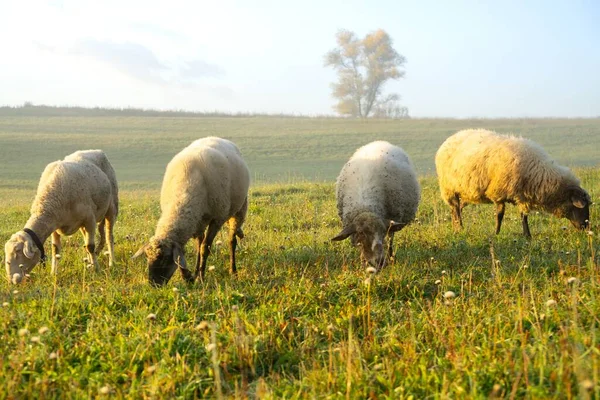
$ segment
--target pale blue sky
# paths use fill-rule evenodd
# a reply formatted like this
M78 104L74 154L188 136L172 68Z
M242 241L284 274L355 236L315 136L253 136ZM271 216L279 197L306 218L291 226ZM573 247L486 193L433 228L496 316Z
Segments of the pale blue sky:
M334 71L323 67L323 55L335 45L335 33L341 28L351 30L360 36L382 27L393 39L396 50L407 58L405 79L389 83L386 89L400 94L412 117L475 117L600 116L600 2L596 1L274 1L263 0L243 1L117 1L57 0L53 1L5 0L0 1L0 105L17 105L29 100L36 104L156 108L213 111L324 114L333 114L329 83L335 79Z

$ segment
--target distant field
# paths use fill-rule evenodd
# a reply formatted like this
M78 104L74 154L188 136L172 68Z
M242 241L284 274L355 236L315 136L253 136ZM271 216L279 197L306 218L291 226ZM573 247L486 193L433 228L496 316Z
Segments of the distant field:
M354 150L364 144L377 139L387 140L404 148L411 157L420 174L434 174L434 153L447 136L461 129L481 127L503 132L510 132L530 138L540 143L560 162L570 166L594 166L599 164L600 134L600 119L440 120L360 120L325 118L244 117L240 118L206 117L124 116L3 116L0 112L0 185L5 188L34 187L45 165L78 149L100 148L106 151L117 172L122 187L136 189L155 189L159 187L166 163L179 151L195 139L211 135L221 136L233 140L241 149L250 167L254 182L332 181Z

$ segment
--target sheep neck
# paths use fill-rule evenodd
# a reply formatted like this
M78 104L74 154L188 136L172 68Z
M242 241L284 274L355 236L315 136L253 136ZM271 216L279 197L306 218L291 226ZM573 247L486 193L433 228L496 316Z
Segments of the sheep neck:
M26 223L24 227L29 229L33 231L38 237L42 243L46 243L45 242L55 229L53 225L49 222L45 216L36 215L32 215Z

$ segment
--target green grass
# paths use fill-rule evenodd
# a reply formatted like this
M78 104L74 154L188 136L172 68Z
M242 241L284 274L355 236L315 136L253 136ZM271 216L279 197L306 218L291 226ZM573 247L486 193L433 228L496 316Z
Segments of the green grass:
M219 389L225 398L539 398L600 397L599 331L600 297L598 207L591 207L594 236L572 230L568 222L543 214L530 216L532 242L523 239L517 211L509 206L501 235L494 235L493 206L466 207L464 232L452 232L448 207L440 199L435 178L422 176L423 195L417 221L395 236L396 262L368 281L355 248L328 240L339 231L332 172L309 183L302 178L342 163L358 145L375 138L413 137L410 147L418 157L431 157L436 150L425 147L474 121L370 121L279 119L196 120L139 117L128 119L93 118L52 120L0 119L0 150L3 158L0 185L0 242L4 243L26 220L36 181L46 160L35 166L29 161L46 148L54 160L79 147L106 147L122 182L121 210L116 230L116 267L108 270L106 256L100 257L101 273L85 268L81 234L65 239L63 256L56 280L48 268L36 267L30 281L17 287L0 282L0 398L90 398L105 390L117 398L187 398L218 397ZM227 245L215 246L205 284L187 286L177 274L165 288L155 289L148 286L145 262L130 256L151 237L159 215L158 190L164 163L210 122L215 126L204 133L228 132L252 160L259 176L251 188L249 214L238 254L238 276L229 276ZM532 125L524 136L549 138L564 131L574 139L560 139L566 155L595 166L599 125L595 120L476 121L503 131ZM575 170L594 200L600 195L600 168L579 168ZM27 146L19 133L5 140L9 131L49 136L51 143ZM280 172L292 153L300 171ZM194 255L191 244L187 248L188 264L193 264ZM456 299L444 300L445 291L456 292ZM287 129L296 139L275 135ZM37 333L42 326L50 329L46 334ZM19 329L27 329L30 333L19 337ZM226 242L224 230L216 239ZM197 327L207 320L208 329Z

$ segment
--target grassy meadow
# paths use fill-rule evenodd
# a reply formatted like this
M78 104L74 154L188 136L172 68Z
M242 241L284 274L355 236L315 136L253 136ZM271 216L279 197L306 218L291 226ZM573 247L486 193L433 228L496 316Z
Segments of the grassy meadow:
M63 255L57 277L51 276L48 267L37 266L28 281L17 287L0 282L0 398L400 398L600 398L600 291L598 207L591 207L592 234L572 230L568 221L537 213L529 217L533 241L523 239L517 211L509 205L501 234L495 236L493 206L467 207L464 211L465 231L452 232L449 209L440 199L433 169L433 154L448 135L463 128L481 127L520 134L538 141L560 162L573 167L594 200L600 195L600 120L355 120L325 118L149 116L70 116L0 115L0 243L24 226L43 166L79 148L104 148L120 178L121 204L115 239L118 266L108 270L106 256L100 256L101 273L85 268L81 234L63 240ZM148 286L145 260L130 258L151 237L159 214L158 191L166 162L193 139L214 134L237 142L252 171L249 212L238 254L238 276L229 275L225 230L218 235L205 281L188 287L177 273L163 289ZM423 193L417 221L395 236L396 262L374 276L368 276L349 242L336 243L329 241L341 228L335 206L334 180L340 168L358 146L380 138L404 147L419 170ZM190 243L187 248L188 264L193 264L195 255Z

